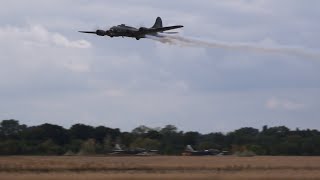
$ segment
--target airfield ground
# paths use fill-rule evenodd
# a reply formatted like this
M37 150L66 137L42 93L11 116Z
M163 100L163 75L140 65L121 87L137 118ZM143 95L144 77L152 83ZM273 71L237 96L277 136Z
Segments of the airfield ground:
M190 157L182 156L163 156L141 157L92 157L74 156L70 157L58 156L4 156L0 158L0 180L53 180L57 179L62 180L80 180L125 179L208 179L229 180L238 179L236 180L258 179L269 180L273 179L290 180L294 179L298 180L315 179L320 179L320 157L258 157L245 157L223 156L219 157L215 156Z

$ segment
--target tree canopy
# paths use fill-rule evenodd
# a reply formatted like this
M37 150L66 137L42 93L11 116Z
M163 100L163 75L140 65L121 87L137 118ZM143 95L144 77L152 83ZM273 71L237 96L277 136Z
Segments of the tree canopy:
M117 128L112 128L101 126L95 127L83 124L75 124L68 129L61 126L47 123L36 126L29 126L20 124L18 120L11 119L0 121L0 155L46 155L79 154L105 154L112 151L112 148L117 144L126 149L145 148L143 149L153 150L157 149L161 154L170 155L176 155L181 153L188 144L199 150L212 149L224 150L232 152L251 151L258 155L320 155L320 131L307 129L303 130L298 129L292 130L284 126L271 127L263 126L261 130L250 127L241 128L228 133L214 132L206 134L202 134L198 132L187 132L179 131L177 127L173 125L167 125L162 128L153 128L142 125L134 129L130 132L122 132Z

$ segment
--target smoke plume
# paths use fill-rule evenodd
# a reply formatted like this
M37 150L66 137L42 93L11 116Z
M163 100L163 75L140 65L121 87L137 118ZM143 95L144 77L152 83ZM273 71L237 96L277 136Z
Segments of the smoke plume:
M233 43L217 41L206 41L189 38L175 35L168 35L162 34L158 36L146 36L146 38L154 40L163 43L185 47L194 47L213 48L217 48L229 50L248 51L262 53L284 54L298 56L320 60L320 54L304 48L298 47L282 46L278 45L266 46L262 46L261 44L255 43Z

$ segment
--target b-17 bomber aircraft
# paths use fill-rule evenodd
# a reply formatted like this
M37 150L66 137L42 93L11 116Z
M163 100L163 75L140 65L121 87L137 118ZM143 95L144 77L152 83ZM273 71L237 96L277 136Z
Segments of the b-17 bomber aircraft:
M147 35L160 37L162 36L158 33L165 33L172 34L177 32L164 32L171 30L181 28L184 26L180 25L163 27L162 23L162 19L158 16L155 23L151 28L142 27L138 28L128 26L124 24L119 25L111 27L109 30L103 30L99 29L95 31L80 31L78 32L84 33L95 34L99 36L108 36L112 38L113 37L130 37L135 38L138 40L142 38L146 38Z

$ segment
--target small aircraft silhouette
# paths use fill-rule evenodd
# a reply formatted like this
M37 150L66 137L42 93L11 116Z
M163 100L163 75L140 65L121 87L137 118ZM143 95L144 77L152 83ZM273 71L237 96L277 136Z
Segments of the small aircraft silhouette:
M157 18L154 25L150 28L143 27L137 28L129 26L123 24L111 27L109 30L103 30L99 29L95 31L80 31L78 32L84 33L95 34L99 36L108 36L112 38L113 37L130 37L135 38L138 40L142 38L146 38L146 35L161 37L158 33L164 33L164 31L166 31L181 28L184 26L180 25L163 27L162 24L162 20L159 16ZM177 33L178 32L165 32L169 34Z
M132 155L139 156L151 156L156 155L158 154L158 150L149 150L142 148L136 148L123 150L119 144L116 144L111 153L108 154L111 155L117 155L128 156Z
M223 155L219 150L215 149L211 149L198 151L193 149L191 145L187 145L184 152L182 153L183 155L192 156L202 156L215 155L219 155L217 154Z

